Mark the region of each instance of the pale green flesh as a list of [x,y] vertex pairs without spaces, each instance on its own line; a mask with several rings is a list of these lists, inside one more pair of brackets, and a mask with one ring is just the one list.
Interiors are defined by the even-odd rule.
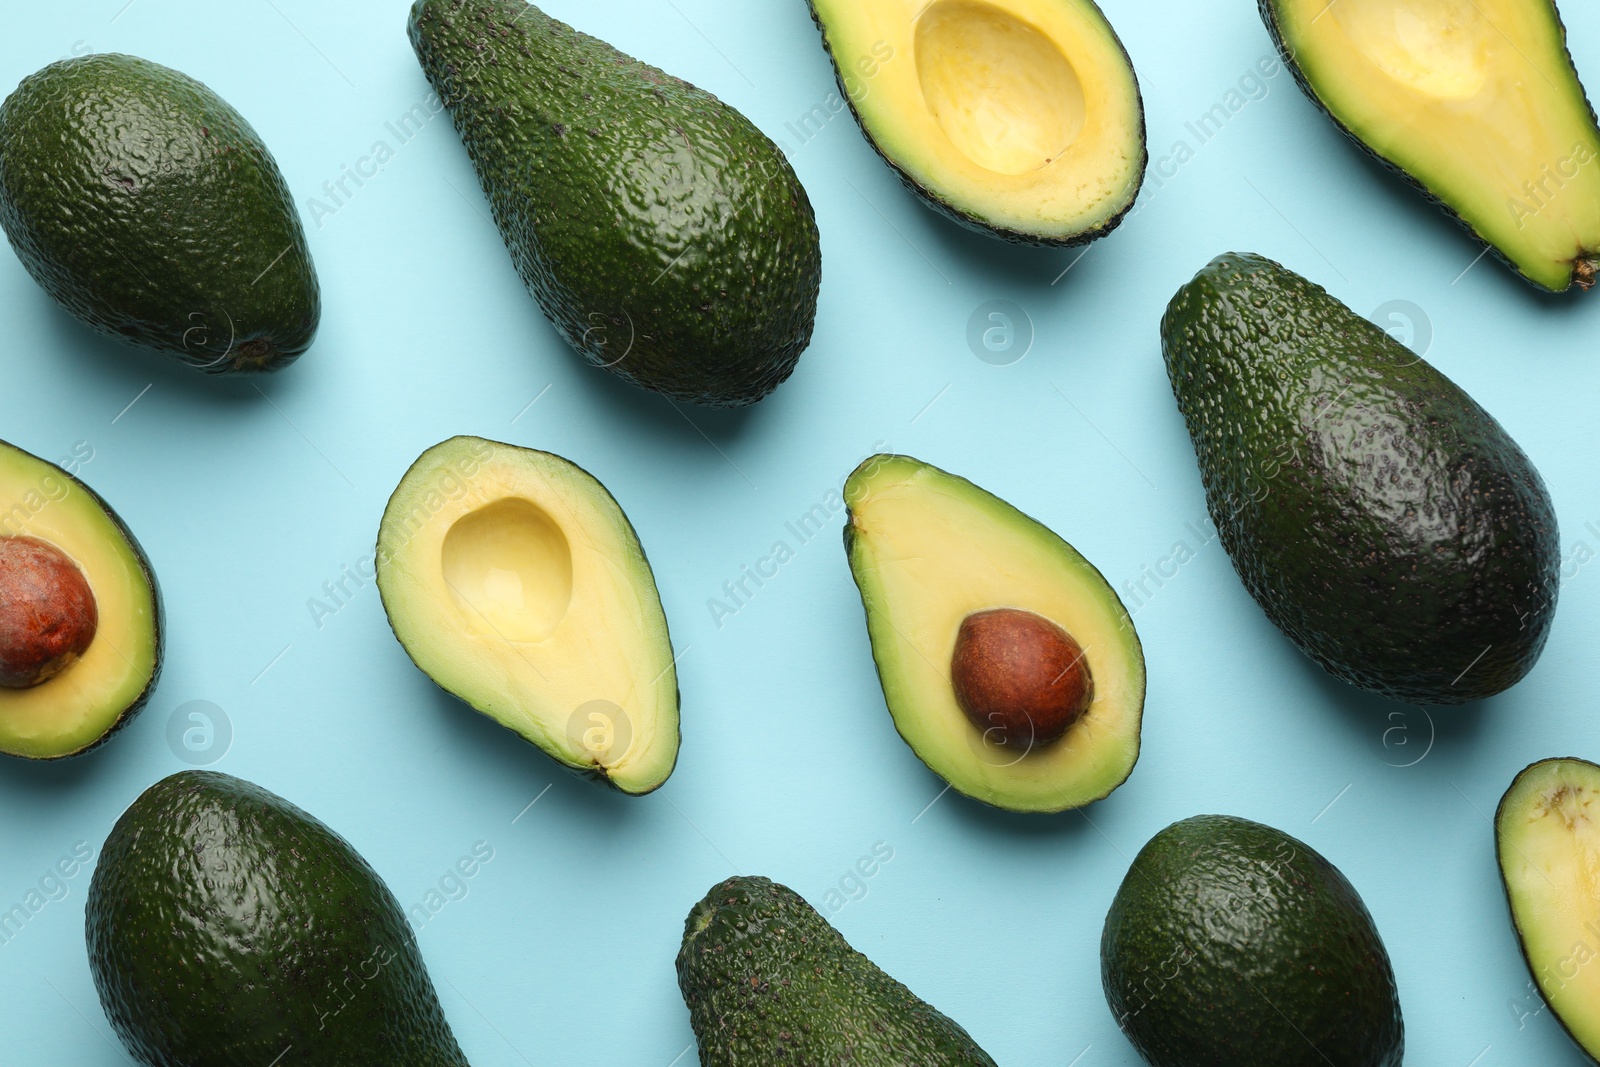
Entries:
[[1519,775],[1505,796],[1496,817],[1497,852],[1513,919],[1531,973],[1543,998],[1569,1032],[1591,1057],[1600,1056],[1600,767],[1582,760],[1560,759],[1534,764]]
[[44,760],[78,753],[100,740],[144,694],[157,667],[159,607],[142,559],[117,522],[89,492],[54,465],[0,441],[0,536],[30,536],[49,542],[70,557],[84,573],[95,598],[99,620],[95,638],[81,659],[44,683],[29,689],[0,689],[0,752]]
[[386,509],[378,540],[378,585],[392,628],[414,663],[440,686],[521,735],[568,768],[602,778],[626,793],[646,793],[663,784],[675,765],[679,740],[677,681],[667,624],[650,568],[627,517],[596,479],[560,456],[471,437],[456,437],[425,452],[403,478]]
[[1272,0],[1274,15],[1285,44],[1324,107],[1371,150],[1415,179],[1538,285],[1560,292],[1576,281],[1586,286],[1600,262],[1600,135],[1567,52],[1557,14],[1548,0],[1337,0]]
[[1105,229],[1132,203],[1142,179],[1145,157],[1143,116],[1136,76],[1109,23],[1092,0],[811,0],[843,85],[870,141],[929,197],[990,228],[1049,241],[1064,240]]
[[[999,807],[1021,811],[1061,811],[1102,798],[1127,779],[1138,756],[1145,683],[1143,653],[1126,610],[1098,571],[1054,532],[970,482],[905,456],[869,458],[850,478],[845,489],[852,527],[850,564],[864,604],[871,643],[887,704],[898,730],[921,760],[960,792]],[[1081,644],[1094,681],[1094,700],[1086,714],[1055,744],[1022,753],[989,743],[961,710],[950,681],[951,657],[960,623],[969,613],[1000,607],[1020,608],[1056,622]]]

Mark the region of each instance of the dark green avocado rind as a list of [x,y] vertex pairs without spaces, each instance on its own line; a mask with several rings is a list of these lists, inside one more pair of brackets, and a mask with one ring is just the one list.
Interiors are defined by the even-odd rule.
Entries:
[[1408,702],[1451,704],[1488,697],[1515,684],[1534,666],[1548,635],[1557,602],[1560,550],[1557,521],[1544,483],[1522,450],[1491,416],[1437,370],[1303,277],[1257,255],[1228,254],[1215,260],[1177,292],[1163,318],[1161,334],[1168,375],[1195,449],[1212,519],[1242,581],[1276,626],[1329,672],[1365,689]]
[[[963,211],[920,183],[883,150],[873,137],[856,106],[855,99],[847,86],[841,65],[834,53],[822,20],[811,0],[807,0],[808,7],[834,71],[840,97],[845,101],[866,142],[897,176],[906,187],[931,209],[966,228],[1010,243],[1042,247],[1073,247],[1088,244],[1110,233],[1120,225],[1135,206],[1148,164],[1145,111],[1136,72],[1134,78],[1140,157],[1137,166],[1137,177],[1127,204],[1103,223],[1086,231],[1066,237],[1048,236],[999,225]],[[1107,32],[1127,63],[1130,71],[1134,69],[1127,49],[1107,19],[1103,19]]]
[[26,270],[64,309],[103,334],[170,353],[188,364],[213,373],[274,370],[289,364],[311,344],[320,314],[319,289],[300,219],[285,181],[268,149],[242,116],[206,86],[174,70],[129,55],[96,54],[54,63],[27,77],[0,108],[0,222]]
[[427,78],[451,114],[519,274],[551,322],[588,362],[675,399],[717,406],[740,406],[758,401],[789,377],[812,336],[821,274],[820,241],[810,201],[781,150],[735,109],[712,95],[547,16],[522,0],[416,0],[408,34]]
[[[1421,181],[1371,147],[1326,105],[1299,64],[1283,33],[1274,8],[1274,0],[1258,0],[1259,12],[1279,55],[1306,97],[1343,133],[1367,155],[1420,192],[1424,197],[1486,247],[1502,264],[1541,291],[1555,291],[1528,277],[1514,261],[1480,233],[1465,219]],[[1591,288],[1600,276],[1600,249],[1578,259],[1574,265],[1573,283],[1583,290]],[[1569,67],[1573,65],[1565,26],[1553,2],[1548,4],[1550,16],[1554,21]],[[1583,91],[1580,80],[1574,79],[1593,123],[1600,127],[1593,104]]]
[[[616,783],[602,768],[594,765],[574,766],[557,759],[514,730],[509,731],[525,743],[539,751],[553,762],[582,780],[601,783],[627,796],[646,796],[660,788],[672,776],[681,753],[682,727],[680,714],[672,767],[657,785],[641,792],[629,792]],[[565,457],[556,456],[590,477],[613,504],[638,548],[641,559],[653,578],[653,571],[642,542],[626,513],[601,481],[591,473]],[[503,724],[481,709],[467,695],[442,685],[424,670],[423,675],[438,688],[503,728]],[[403,651],[406,647],[393,623],[393,618],[380,583],[379,588],[380,602],[384,605],[385,621]],[[409,479],[410,475],[437,445],[429,449],[410,466],[397,484],[397,489],[391,494],[390,502]],[[541,451],[501,442],[491,442],[498,447],[520,448],[526,451]],[[669,650],[671,646],[670,623],[662,614]],[[675,687],[675,701],[681,705],[681,682]],[[375,559],[384,552],[381,540],[375,547]],[[457,435],[440,443],[445,444],[470,435]],[[389,508],[386,502],[385,515]]]
[[[909,456],[889,453],[869,457],[860,464],[845,481],[847,485],[864,469],[874,464],[900,459],[909,460],[936,471],[941,475],[967,483],[977,491],[994,498],[1025,520],[1038,526],[1071,550],[1070,545],[1048,526],[967,479]],[[1073,807],[1085,807],[1109,796],[1127,782],[1133,772],[1142,753],[1142,727],[1133,740],[1133,757],[1124,776],[1097,797],[1088,798]],[[955,792],[979,803],[1024,814],[1053,814],[1023,807],[1010,807],[992,797],[980,797],[940,775]],[[848,504],[842,534],[844,549],[854,580],[855,572],[854,559],[855,527]],[[1145,662],[1142,642],[1129,617],[1125,637],[1141,664]],[[884,665],[879,659],[874,645],[873,661],[880,688],[886,694],[889,690]],[[1072,549],[1086,569],[1115,592],[1101,571],[1091,562]],[[917,746],[901,727],[898,719],[891,715],[896,731],[915,755],[919,752]],[[870,625],[870,613],[863,599],[862,611]],[[1141,694],[1141,721],[1145,694]],[[927,769],[939,775],[931,766]]]
[[346,841],[300,809],[255,784],[216,772],[186,770],[148,788],[119,819],[102,849],[86,903],[86,937],[92,975],[107,1017],[132,1057],[149,1067],[183,1064],[272,1064],[279,1059],[311,1067],[467,1067],[440,1008],[407,919],[386,884]]
[[1102,979],[1112,1016],[1151,1067],[1397,1067],[1403,1060],[1404,1028],[1391,962],[1367,908],[1343,874],[1309,846],[1268,826],[1233,817],[1203,815],[1176,823],[1155,836],[1134,859],[1107,916],[1101,943]]
[[45,762],[80,756],[100,747],[129,724],[148,702],[157,686],[162,671],[165,647],[165,621],[164,602],[155,572],[135,535],[116,511],[94,490],[61,467],[8,442],[0,442],[0,446],[11,448],[50,468],[77,490],[86,494],[112,522],[125,540],[151,590],[153,603],[152,626],[153,664],[150,676],[140,693],[96,740],[74,751],[46,757],[13,756],[14,758]]
[[[1497,805],[1493,823],[1496,834],[1496,848],[1498,852],[1501,817],[1504,813],[1506,804],[1519,782],[1524,776],[1538,768],[1551,763],[1576,763],[1595,770],[1596,777],[1600,779],[1600,766],[1589,760],[1574,756],[1545,758],[1530,764],[1517,774]],[[1497,859],[1496,865],[1507,906],[1508,916],[1516,936],[1519,953],[1528,969],[1530,978],[1537,986],[1538,967],[1528,953],[1521,925],[1518,923],[1512,903],[1510,886],[1506,878],[1505,869]],[[1587,1049],[1559,1013],[1552,1009],[1551,1013],[1576,1048],[1592,1062],[1600,1063]]]
[[735,877],[718,884],[690,912],[675,967],[699,1046],[701,1067],[771,1067],[775,1064],[887,1067],[994,1067],[994,1062],[959,1025],[923,1001],[851,947],[825,919],[791,889],[760,877]]

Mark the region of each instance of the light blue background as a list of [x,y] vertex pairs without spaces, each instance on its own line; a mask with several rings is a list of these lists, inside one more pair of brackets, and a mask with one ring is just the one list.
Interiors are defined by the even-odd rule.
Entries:
[[[1600,295],[1544,298],[1486,258],[1445,218],[1346,144],[1281,71],[1205,145],[1186,128],[1273,52],[1252,3],[1106,2],[1142,78],[1153,161],[1187,141],[1194,158],[1149,177],[1136,216],[1086,251],[1014,249],[958,229],[914,202],[841,114],[805,143],[784,129],[834,93],[833,78],[802,0],[549,0],[550,12],[717,93],[786,145],[818,211],[826,270],[815,342],[791,381],[753,410],[734,415],[674,406],[579,365],[521,289],[448,118],[436,118],[335,214],[312,224],[309,198],[363,156],[428,89],[404,37],[406,2],[98,0],[13,6],[0,42],[0,88],[73,51],[128,51],[186,70],[238,106],[276,153],[306,217],[327,308],[316,347],[289,371],[257,382],[215,381],[91,335],[48,302],[8,251],[0,252],[1,436],[53,460],[84,441],[94,454],[81,473],[136,530],[162,579],[169,622],[166,674],[144,715],[99,753],[60,765],[0,764],[0,910],[12,905],[79,840],[95,848],[140,789],[183,766],[164,739],[173,710],[194,699],[224,707],[236,736],[216,768],[260,782],[326,820],[364,853],[409,908],[480,840],[495,857],[418,935],[454,1030],[477,1067],[554,1062],[659,1067],[695,1061],[672,966],[685,913],[713,883],[736,872],[775,876],[818,903],[878,841],[895,856],[833,920],[858,948],[967,1027],[1001,1064],[1135,1065],[1099,991],[1098,942],[1104,913],[1133,853],[1166,823],[1206,811],[1270,821],[1325,852],[1360,888],[1394,956],[1414,1065],[1557,1066],[1584,1062],[1529,994],[1495,871],[1489,815],[1517,769],[1546,755],[1600,755],[1593,694],[1600,594],[1600,492],[1593,447]],[[1483,705],[1431,714],[1364,696],[1323,676],[1263,619],[1216,543],[1201,544],[1205,510],[1192,453],[1163,375],[1156,323],[1173,290],[1216,253],[1257,250],[1309,275],[1362,312],[1406,300],[1427,316],[1432,360],[1490,409],[1534,458],[1554,495],[1569,556],[1557,621],[1542,663],[1516,690]],[[783,525],[824,500],[862,457],[886,445],[971,477],[1064,534],[1120,587],[1187,544],[1196,556],[1137,611],[1151,672],[1142,759],[1126,787],[1083,813],[1019,818],[946,795],[893,732],[872,669],[859,603],[834,531],[798,547]],[[680,658],[685,744],[676,774],[659,794],[633,801],[569,777],[534,750],[436,690],[393,641],[370,582],[318,627],[306,601],[368,557],[385,498],[420,450],[455,433],[475,433],[568,455],[606,483],[629,513],[654,563]],[[8,1063],[125,1063],[96,1002],[82,943],[87,870],[0,950],[0,1037]],[[1023,306],[1037,335],[1027,358],[1003,368],[976,359],[965,338],[973,310],[998,298]],[[783,538],[797,555],[746,607],[717,627],[706,601]],[[1580,71],[1600,89],[1600,9],[1571,0],[1564,5]]]

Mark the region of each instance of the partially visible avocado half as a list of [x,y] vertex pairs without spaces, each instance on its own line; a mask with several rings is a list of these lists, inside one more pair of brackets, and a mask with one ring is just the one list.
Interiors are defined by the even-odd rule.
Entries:
[[561,765],[630,794],[646,794],[663,784],[675,766],[679,743],[678,687],[673,651],[654,576],[632,526],[610,493],[591,475],[559,455],[460,435],[425,451],[402,478],[384,513],[377,544],[377,583],[392,630],[417,666],[444,689],[531,742]]
[[1568,52],[1564,27],[1553,0],[1413,0],[1404,4],[1318,0],[1259,0],[1260,12],[1285,61],[1308,97],[1363,149],[1414,184],[1533,284],[1552,291],[1592,287],[1600,273],[1600,128]]
[[1501,801],[1495,819],[1498,864],[1513,923],[1527,966],[1542,998],[1568,1033],[1591,1059],[1600,1060],[1600,969],[1585,965],[1595,954],[1592,947],[1600,927],[1600,811],[1600,765],[1570,757],[1537,761],[1518,774]]
[[146,704],[159,676],[163,650],[163,612],[155,574],[134,536],[102,498],[60,467],[5,442],[0,442],[0,752],[33,759],[54,759],[80,754],[104,742]]
[[1059,812],[1103,798],[1127,779],[1138,757],[1145,688],[1143,651],[1129,614],[1100,572],[1060,536],[997,497],[961,477],[904,455],[877,455],[863,462],[846,482],[845,550],[863,602],[872,649],[888,707],[897,729],[919,758],[960,793],[1003,809],[1030,812]]
[[1142,183],[1147,157],[1143,105],[1133,65],[1115,32],[1093,0],[810,0],[811,10],[834,63],[841,91],[870,143],[914,192],[935,210],[972,229],[1012,242],[1039,245],[1077,245],[1111,232],[1131,208]]

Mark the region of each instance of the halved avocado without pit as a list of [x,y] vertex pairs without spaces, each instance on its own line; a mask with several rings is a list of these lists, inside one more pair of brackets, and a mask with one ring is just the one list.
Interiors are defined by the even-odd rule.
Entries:
[[1592,287],[1600,270],[1600,128],[1568,52],[1563,24],[1551,0],[1260,0],[1261,14],[1287,64],[1311,100],[1372,156],[1411,180],[1532,283],[1551,291]]
[[145,554],[127,527],[100,497],[64,469],[12,445],[0,441],[0,752],[32,759],[54,759],[80,754],[104,742],[146,704],[159,677],[163,650],[163,614],[158,584]]
[[843,92],[870,143],[928,205],[968,227],[1013,242],[1041,245],[1080,245],[1110,232],[1130,208],[1141,185],[1147,159],[1143,106],[1134,69],[1117,35],[1092,0],[809,0]]
[[847,556],[863,602],[874,659],[895,727],[920,759],[959,792],[997,807],[1022,812],[1057,812],[1102,799],[1127,779],[1138,757],[1145,688],[1144,655],[1130,616],[1100,572],[1054,532],[973,483],[908,456],[880,455],[867,459],[845,483],[848,518],[844,533]]
[[1557,758],[1533,763],[1517,776],[1500,803],[1495,820],[1498,861],[1512,919],[1528,967],[1542,997],[1575,1042],[1593,1059],[1600,1059],[1600,889],[1600,766],[1579,758]]
[[377,583],[393,632],[417,666],[438,685],[531,742],[563,766],[629,794],[646,794],[663,784],[675,766],[679,743],[678,687],[671,642],[653,574],[633,528],[615,500],[595,478],[566,459],[544,452],[462,435],[426,450],[405,474],[385,510],[377,543]]

